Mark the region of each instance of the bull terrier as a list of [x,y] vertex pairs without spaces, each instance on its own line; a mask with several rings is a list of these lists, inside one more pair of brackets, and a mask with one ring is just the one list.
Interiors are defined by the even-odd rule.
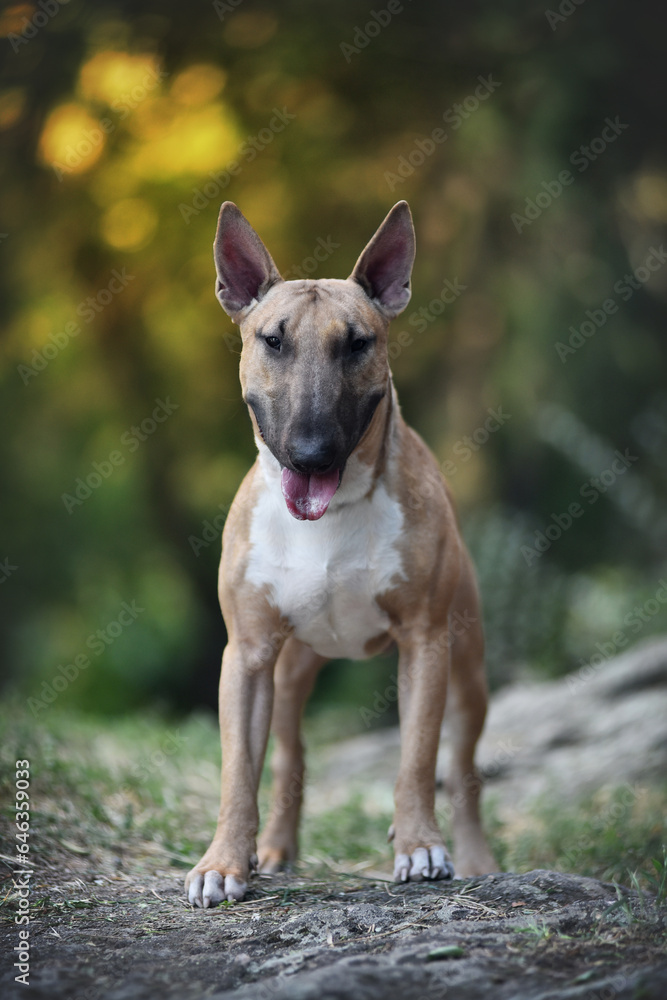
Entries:
[[[263,242],[233,202],[222,204],[214,246],[217,299],[241,331],[240,379],[259,454],[236,495],[225,524],[218,594],[228,633],[218,692],[222,753],[221,800],[217,828],[210,847],[185,879],[189,902],[202,907],[244,898],[251,871],[274,872],[295,859],[305,765],[299,723],[320,667],[330,658],[364,659],[397,644],[401,758],[395,789],[395,812],[389,835],[395,850],[394,880],[451,879],[455,871],[435,816],[436,758],[446,700],[451,731],[452,765],[446,783],[452,804],[454,852],[458,875],[472,875],[498,870],[481,829],[474,750],[484,722],[487,700],[478,596],[474,573],[459,532],[451,497],[433,454],[401,417],[388,360],[388,324],[408,305],[416,239],[407,202],[394,205],[346,279],[283,280]],[[275,737],[271,812],[259,842],[257,794],[270,727]]]

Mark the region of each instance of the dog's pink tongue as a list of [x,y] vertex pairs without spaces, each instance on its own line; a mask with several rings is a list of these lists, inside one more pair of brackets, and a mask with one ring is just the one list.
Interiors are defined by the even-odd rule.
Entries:
[[340,478],[339,469],[320,476],[316,474],[306,475],[283,468],[281,478],[281,487],[289,512],[298,520],[317,520],[325,513],[332,498],[338,487]]

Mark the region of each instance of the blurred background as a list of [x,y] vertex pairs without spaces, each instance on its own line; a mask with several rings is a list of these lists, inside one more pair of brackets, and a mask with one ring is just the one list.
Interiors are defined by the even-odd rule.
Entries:
[[[667,338],[664,7],[656,3],[564,2],[549,9],[523,0],[435,3],[224,0],[187,4],[170,0],[43,0],[5,5],[0,17],[2,68],[0,80],[1,465],[4,472],[0,553],[2,686],[23,699],[47,699],[54,688],[68,707],[112,713],[156,703],[173,712],[214,705],[225,632],[217,604],[216,575],[224,516],[255,451],[238,381],[239,337],[215,300],[211,247],[220,202],[232,198],[259,232],[285,276],[344,277],[392,203],[406,197],[414,214],[418,245],[411,304],[392,325],[392,366],[405,416],[427,440],[448,476],[478,569],[484,602],[491,683],[495,688],[530,671],[543,676],[563,675],[664,630],[667,599]],[[312,705],[361,703],[390,678],[395,665],[387,656],[366,665],[338,664],[324,670]]]

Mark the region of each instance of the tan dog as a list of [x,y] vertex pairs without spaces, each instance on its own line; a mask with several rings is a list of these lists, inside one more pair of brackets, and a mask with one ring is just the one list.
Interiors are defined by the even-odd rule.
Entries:
[[[396,881],[450,878],[455,873],[434,814],[436,756],[446,699],[451,720],[452,768],[448,779],[457,870],[463,876],[496,870],[480,825],[474,752],[486,712],[483,642],[474,573],[459,534],[450,496],[432,454],[401,417],[388,363],[388,322],[408,305],[415,244],[410,210],[405,201],[396,204],[360,257],[349,279],[283,281],[263,243],[233,203],[222,204],[214,247],[218,300],[242,331],[241,382],[260,454],[238,491],[224,529],[218,593],[230,640],[223,655],[219,694],[222,759],[221,803],[217,829],[209,849],[185,880],[190,902],[205,907],[244,896],[251,870],[274,871],[295,858],[304,768],[299,720],[319,669],[330,657],[367,658],[396,642],[400,653],[398,682],[402,748],[392,829]],[[271,815],[257,847],[257,792],[271,724],[276,742]]]

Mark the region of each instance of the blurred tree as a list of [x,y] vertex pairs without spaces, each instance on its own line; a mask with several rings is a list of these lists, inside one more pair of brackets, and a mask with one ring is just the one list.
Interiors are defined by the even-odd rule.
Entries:
[[[78,655],[90,661],[67,686],[67,699],[114,711],[158,697],[181,707],[214,700],[224,632],[214,591],[221,525],[255,449],[237,383],[238,339],[214,300],[210,250],[219,202],[230,197],[240,205],[289,277],[345,275],[389,205],[406,196],[414,211],[419,246],[411,305],[392,330],[392,364],[406,414],[432,445],[459,499],[480,566],[496,681],[525,657],[561,671],[586,654],[639,596],[652,596],[665,569],[664,459],[667,436],[664,227],[667,217],[663,71],[664,7],[656,3],[559,4],[543,12],[528,3],[395,4],[376,10],[357,2],[210,3],[184,6],[174,0],[10,4],[0,16],[3,53],[0,89],[2,387],[0,457],[12,484],[3,497],[3,669],[30,697],[59,686]],[[573,502],[585,511],[541,553],[536,541]],[[627,448],[635,460],[590,500],[593,484]],[[120,621],[123,601],[141,609],[127,626]],[[498,408],[507,415],[492,432],[485,422]]]

